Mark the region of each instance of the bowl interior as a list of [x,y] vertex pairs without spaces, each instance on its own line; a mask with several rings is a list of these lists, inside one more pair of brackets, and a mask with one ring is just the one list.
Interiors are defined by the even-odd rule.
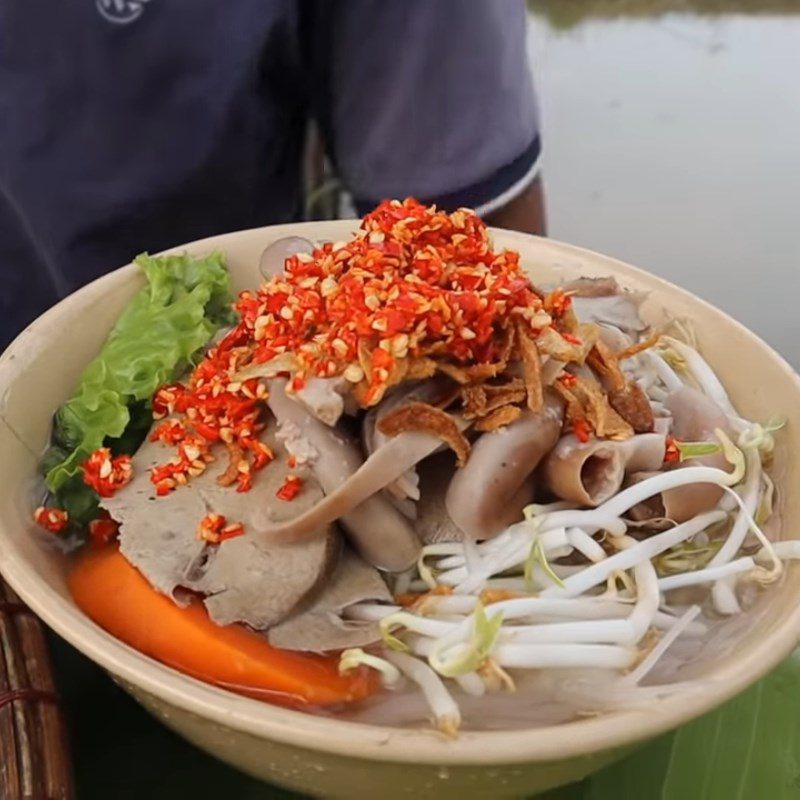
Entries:
[[[646,710],[631,710],[530,731],[466,732],[455,742],[414,732],[338,721],[276,708],[208,686],[154,662],[106,634],[76,608],[65,585],[65,561],[47,536],[32,525],[37,461],[47,442],[53,410],[70,395],[84,366],[93,358],[126,302],[144,283],[136,268],[127,266],[102,278],[61,302],[24,331],[0,359],[0,570],[12,586],[48,624],[85,654],[126,681],[175,705],[222,724],[262,736],[334,753],[359,754],[367,758],[421,762],[484,763],[563,758],[645,739],[714,707],[762,676],[794,647],[800,635],[800,585],[798,568],[791,564],[783,581],[763,595],[747,619],[726,623],[735,636],[710,637],[681,676],[706,678],[703,691],[678,701],[666,699],[653,702]],[[649,321],[657,324],[668,316],[690,319],[700,347],[743,415],[760,421],[777,415],[789,420],[776,455],[775,471],[781,491],[782,538],[792,538],[800,525],[800,494],[788,491],[800,477],[800,381],[784,361],[748,330],[701,300],[657,278],[609,258],[563,244],[504,231],[495,231],[495,244],[518,249],[535,282],[546,283],[569,277],[615,275],[623,286],[650,293],[643,309]],[[356,223],[334,222],[270,227],[223,235],[175,249],[201,254],[217,249],[225,253],[237,291],[259,283],[258,256],[269,241],[290,234],[330,240],[345,239]]]

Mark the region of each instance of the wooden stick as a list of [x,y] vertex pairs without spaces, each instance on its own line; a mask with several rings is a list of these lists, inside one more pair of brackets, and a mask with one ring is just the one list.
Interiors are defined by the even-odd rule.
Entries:
[[50,661],[41,624],[10,589],[0,580],[0,796],[6,800],[70,800],[74,797],[70,761],[66,743],[65,729],[57,699]]

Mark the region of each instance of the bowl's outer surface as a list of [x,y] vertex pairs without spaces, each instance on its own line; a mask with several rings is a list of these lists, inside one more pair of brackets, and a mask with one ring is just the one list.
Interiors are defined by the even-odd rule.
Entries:
[[[0,359],[0,569],[15,591],[59,634],[108,671],[157,716],[199,746],[257,776],[289,785],[316,795],[338,797],[514,797],[579,779],[653,736],[708,711],[758,679],[790,652],[800,638],[800,573],[792,564],[784,581],[761,599],[770,611],[743,633],[736,647],[705,655],[695,671],[706,680],[703,692],[678,700],[657,700],[647,707],[528,731],[465,732],[454,742],[432,733],[349,723],[272,707],[192,680],[142,655],[108,635],[79,611],[67,591],[64,560],[31,523],[35,466],[48,438],[52,411],[70,395],[83,368],[97,352],[124,305],[144,282],[135,268],[128,266],[104,277],[64,300],[25,330]],[[504,231],[495,231],[496,245],[516,248],[538,284],[580,275],[615,275],[624,286],[653,292],[644,309],[655,322],[664,306],[675,316],[691,318],[701,347],[743,415],[760,420],[777,415],[789,419],[777,464],[783,495],[784,538],[800,528],[800,492],[789,491],[800,479],[800,379],[782,359],[746,329],[701,300],[661,280],[609,258],[563,244]],[[200,254],[216,249],[225,252],[237,290],[257,284],[259,255],[266,244],[288,234],[331,240],[345,239],[354,228],[353,221],[279,226],[223,235],[175,249]]]
[[566,759],[556,759],[535,763],[526,762],[479,765],[421,764],[411,765],[390,759],[389,745],[384,760],[358,758],[355,747],[353,756],[325,752],[286,744],[275,739],[267,739],[221,724],[175,706],[124,681],[116,681],[163,723],[199,747],[255,777],[281,784],[310,795],[341,800],[436,800],[442,798],[514,798],[527,797],[583,778],[626,755],[640,745],[610,749]]

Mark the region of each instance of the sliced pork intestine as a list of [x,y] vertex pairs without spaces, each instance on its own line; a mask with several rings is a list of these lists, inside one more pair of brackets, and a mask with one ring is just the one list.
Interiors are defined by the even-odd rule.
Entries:
[[[378,449],[353,473],[313,508],[288,523],[279,523],[267,518],[259,520],[255,527],[261,537],[274,541],[294,541],[313,534],[320,524],[320,520],[331,522],[348,514],[357,506],[378,493],[412,467],[438,450],[442,445],[441,440],[433,434],[410,431],[398,434],[385,445]],[[452,416],[460,431],[466,430],[471,424],[458,415]]]
[[290,420],[286,420],[279,428],[277,432],[277,437],[284,445],[288,453],[298,465],[313,464],[320,454],[310,440],[304,434],[302,429],[294,422]]
[[[676,440],[689,442],[706,441],[716,442],[715,430],[720,429],[729,433],[729,421],[724,411],[709,397],[696,389],[686,386],[671,393],[664,403],[665,407],[672,415],[671,434]],[[680,523],[715,507],[725,490],[714,484],[690,484],[665,491],[631,509],[630,515],[633,520],[645,520],[664,517]],[[678,464],[675,468],[704,465],[724,469],[729,468],[723,453],[717,453]],[[630,482],[636,482],[650,476],[650,471],[645,468],[641,473],[630,475]]]
[[614,495],[622,486],[626,473],[647,470],[656,470],[663,464],[666,445],[665,434],[648,433],[634,436],[624,441],[612,441],[596,439],[581,443],[572,433],[562,437],[543,463],[543,478],[548,488],[559,498],[591,507],[599,505]]
[[[430,402],[440,396],[449,381],[443,375],[418,383],[400,387],[386,397],[380,404],[369,411],[365,416],[362,427],[362,441],[368,456],[373,454],[377,449],[387,444],[391,438],[378,429],[378,423],[385,414],[407,402],[413,401]],[[387,485],[385,491],[401,502],[405,500],[417,501],[420,497],[419,477],[415,468],[410,468],[396,480]]]
[[485,539],[495,535],[521,516],[522,508],[532,499],[529,491],[521,491],[530,475],[558,440],[563,420],[563,403],[552,391],[548,391],[543,409],[535,413],[525,410],[519,419],[502,429],[484,434],[474,443],[468,463],[453,475],[445,497],[445,506],[451,519],[466,537],[474,540]]
[[[354,547],[368,562],[382,569],[401,571],[412,565],[418,556],[420,543],[409,521],[381,495],[373,495],[356,502],[336,517],[345,529]],[[279,379],[271,382],[268,403],[280,426],[295,426],[317,454],[309,465],[327,496],[335,495],[359,469],[363,463],[360,450],[356,443],[338,429],[329,427],[316,418],[286,393],[286,380]],[[324,501],[315,507],[311,512],[323,505]]]

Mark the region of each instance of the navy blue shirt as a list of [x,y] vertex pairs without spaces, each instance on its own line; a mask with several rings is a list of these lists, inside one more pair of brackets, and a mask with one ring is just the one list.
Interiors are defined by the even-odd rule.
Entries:
[[215,233],[299,219],[302,211],[302,156],[308,120],[316,118],[338,174],[361,212],[385,197],[415,196],[451,207],[467,205],[485,212],[513,198],[534,177],[539,157],[538,121],[526,52],[526,14],[523,0],[125,0],[0,0],[0,346],[52,302],[144,250],[154,251]]

